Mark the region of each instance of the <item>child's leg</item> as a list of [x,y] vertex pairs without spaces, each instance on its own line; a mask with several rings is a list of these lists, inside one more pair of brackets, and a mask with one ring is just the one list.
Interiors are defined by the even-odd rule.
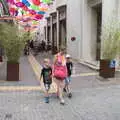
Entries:
[[68,94],[69,92],[69,84],[66,84],[66,90]]
[[67,87],[68,81],[66,76],[65,81],[65,85],[63,89],[64,92],[67,92]]
[[72,96],[70,85],[71,79],[71,77],[68,77],[69,82],[68,83],[67,87],[68,93],[68,97],[71,98]]
[[49,94],[47,89],[45,92],[45,97],[49,97]]
[[64,92],[67,92],[66,88],[67,90],[67,84],[65,82],[65,85],[63,89]]
[[50,85],[46,84],[44,84],[45,86],[45,102],[48,103],[49,103],[49,93]]
[[70,85],[71,83],[71,76],[69,76],[68,79],[68,87],[70,93],[71,91]]
[[64,87],[66,90],[67,86],[67,85],[66,82]]
[[46,84],[46,97],[49,97],[49,93],[50,87],[51,84]]

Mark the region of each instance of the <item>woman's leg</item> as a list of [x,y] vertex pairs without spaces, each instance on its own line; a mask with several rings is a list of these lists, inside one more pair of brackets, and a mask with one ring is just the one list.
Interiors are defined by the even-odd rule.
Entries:
[[57,90],[59,91],[57,91],[60,99],[60,103],[63,104],[64,104],[63,93],[64,84],[64,80],[60,80],[56,79],[55,81],[57,85]]
[[60,100],[64,102],[63,95],[64,82],[63,80],[59,80],[59,85],[60,83],[59,90],[59,94]]
[[58,81],[55,77],[54,80],[57,86],[57,95],[59,98],[59,79]]

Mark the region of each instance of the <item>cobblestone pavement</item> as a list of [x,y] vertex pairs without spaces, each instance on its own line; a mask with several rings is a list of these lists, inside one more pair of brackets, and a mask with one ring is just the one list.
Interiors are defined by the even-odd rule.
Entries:
[[120,120],[120,105],[119,107],[120,101],[120,87],[119,85],[117,86],[102,87],[96,88],[90,88],[82,89],[78,91],[73,91],[73,98],[71,99],[67,99],[69,98],[65,97],[66,103],[64,107],[60,105],[58,100],[55,96],[51,95],[50,103],[48,104],[44,103],[43,98],[43,94],[39,91],[26,91],[12,92],[6,91],[0,92],[0,120]]

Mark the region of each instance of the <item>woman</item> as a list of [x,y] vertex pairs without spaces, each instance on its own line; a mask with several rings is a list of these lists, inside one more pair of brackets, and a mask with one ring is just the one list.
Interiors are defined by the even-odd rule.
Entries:
[[55,82],[57,86],[57,95],[60,99],[60,104],[64,105],[65,101],[64,103],[63,95],[64,81],[64,80],[67,75],[67,72],[66,61],[64,53],[65,55],[65,49],[61,49],[60,52],[55,55],[54,63],[52,64],[54,64],[53,67],[53,75],[55,78]]

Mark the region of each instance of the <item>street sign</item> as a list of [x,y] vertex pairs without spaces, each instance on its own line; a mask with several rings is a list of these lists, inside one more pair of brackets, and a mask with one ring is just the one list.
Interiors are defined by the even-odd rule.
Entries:
[[71,37],[71,41],[75,41],[76,39],[76,37]]

